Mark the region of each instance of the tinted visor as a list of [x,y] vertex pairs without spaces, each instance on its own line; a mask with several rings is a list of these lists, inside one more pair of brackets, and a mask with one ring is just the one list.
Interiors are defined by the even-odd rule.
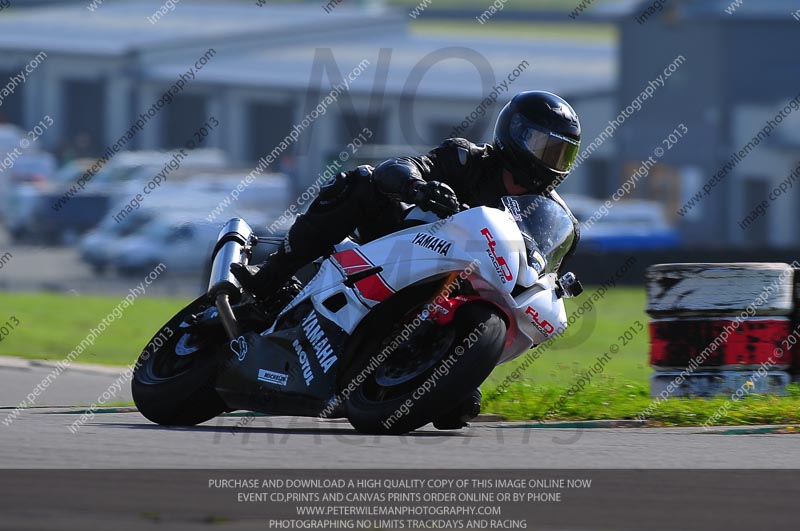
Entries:
[[521,115],[517,114],[513,118],[511,124],[511,137],[516,147],[532,154],[545,166],[558,172],[568,172],[572,167],[579,150],[579,142],[562,135],[544,130],[532,124]]

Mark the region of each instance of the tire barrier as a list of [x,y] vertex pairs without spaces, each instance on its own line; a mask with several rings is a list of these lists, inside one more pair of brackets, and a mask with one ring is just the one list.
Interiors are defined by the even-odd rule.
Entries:
[[650,363],[655,371],[650,380],[651,396],[658,396],[666,391],[671,397],[730,395],[745,386],[749,392],[761,394],[785,394],[792,373],[800,370],[800,347],[794,348],[794,343],[800,342],[794,335],[798,323],[796,305],[795,271],[791,265],[780,263],[685,263],[653,265],[645,273],[650,341]]

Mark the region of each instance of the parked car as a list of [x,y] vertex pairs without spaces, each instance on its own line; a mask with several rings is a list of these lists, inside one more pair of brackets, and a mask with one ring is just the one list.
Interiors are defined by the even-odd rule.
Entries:
[[114,246],[120,240],[134,234],[148,224],[157,214],[159,208],[151,206],[147,208],[141,208],[134,211],[119,222],[111,216],[107,216],[98,226],[86,233],[79,243],[80,258],[89,265],[95,273],[100,274],[106,272],[114,252]]
[[14,163],[13,167],[7,170],[8,185],[5,193],[0,195],[0,209],[3,213],[5,223],[12,237],[16,240],[25,238],[28,232],[28,227],[38,200],[42,192],[48,185],[56,172],[57,165],[55,156],[47,152],[28,151],[22,154]]
[[565,195],[564,199],[581,224],[581,249],[595,251],[668,249],[680,246],[681,240],[678,230],[667,222],[663,205],[655,201],[643,200],[624,200],[616,202],[603,215],[604,201],[578,196]]
[[218,206],[222,196],[219,192],[209,193],[188,183],[177,200],[173,194],[152,195],[141,206],[122,217],[113,215],[128,203],[124,200],[114,205],[100,223],[81,238],[79,245],[81,259],[97,273],[102,274],[112,266],[112,259],[121,241],[129,237],[135,236],[156,218],[169,216],[180,221],[197,223],[206,222],[219,228],[229,217],[240,216],[265,224],[272,221],[277,211],[268,208],[249,210],[242,208],[245,202],[237,202],[218,219],[208,221],[207,216]]
[[[24,137],[24,131],[18,127],[12,124],[0,124],[0,198],[4,197],[9,193],[11,185],[10,171],[13,167],[14,162],[18,156],[14,149],[19,150],[20,142]],[[0,221],[5,221],[4,205],[0,202]]]
[[[71,244],[76,242],[81,235],[97,225],[117,202],[130,198],[132,189],[134,195],[150,179],[163,170],[164,166],[175,157],[176,152],[143,151],[119,153],[87,183],[84,189],[64,197],[83,172],[77,174],[74,179],[63,183],[39,198],[29,223],[31,237],[47,243],[60,244]],[[180,172],[214,170],[219,171],[225,166],[225,156],[220,150],[192,150],[180,163]]]
[[0,154],[4,154],[12,150],[19,145],[21,139],[24,138],[25,132],[20,128],[13,124],[0,124]]
[[210,253],[220,229],[219,224],[202,221],[187,221],[184,216],[168,215],[158,215],[133,234],[117,241],[112,247],[109,265],[117,269],[121,274],[128,275],[139,274],[151,270],[160,263],[165,263],[168,272],[201,272],[206,264],[197,257]]

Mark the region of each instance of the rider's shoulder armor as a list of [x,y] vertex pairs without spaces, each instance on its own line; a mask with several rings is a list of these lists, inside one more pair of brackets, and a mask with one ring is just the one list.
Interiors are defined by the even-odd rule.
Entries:
[[453,151],[460,165],[466,166],[479,160],[492,156],[492,145],[483,143],[481,144],[475,144],[464,138],[449,138],[442,143],[437,150],[449,151]]

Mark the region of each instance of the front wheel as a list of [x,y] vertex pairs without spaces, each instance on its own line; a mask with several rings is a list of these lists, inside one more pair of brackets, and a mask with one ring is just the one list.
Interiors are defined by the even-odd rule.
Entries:
[[392,332],[374,335],[360,348],[356,358],[349,366],[341,382],[363,381],[350,396],[347,404],[347,417],[358,431],[371,434],[402,434],[419,428],[448,412],[487,378],[499,360],[505,343],[507,327],[500,311],[488,303],[472,302],[460,307],[451,323],[441,327],[435,325],[426,330],[421,327],[410,338],[399,343],[384,362],[373,369],[377,354],[386,352],[388,337],[389,347],[395,336]]
[[149,343],[140,357],[133,374],[132,393],[135,404],[143,416],[156,423],[163,425],[185,426],[198,424],[214,418],[226,410],[226,406],[213,387],[219,367],[219,361],[215,353],[215,341],[204,342],[200,339],[184,332],[180,325],[188,316],[201,312],[210,305],[204,295],[190,304],[169,321]]

